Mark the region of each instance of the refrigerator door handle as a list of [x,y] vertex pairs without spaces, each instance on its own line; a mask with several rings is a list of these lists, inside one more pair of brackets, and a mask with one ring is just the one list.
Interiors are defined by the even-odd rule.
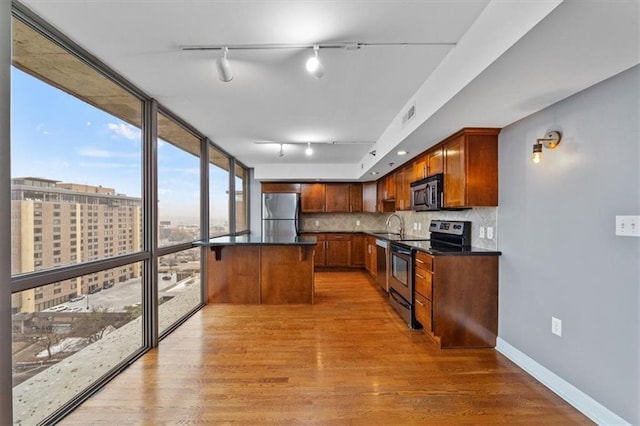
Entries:
[[296,201],[295,220],[295,228],[296,236],[299,236],[300,234],[299,222],[300,216],[300,198],[298,197]]

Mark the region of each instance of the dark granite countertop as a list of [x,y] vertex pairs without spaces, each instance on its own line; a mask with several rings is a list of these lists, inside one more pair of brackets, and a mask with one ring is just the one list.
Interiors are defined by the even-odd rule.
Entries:
[[402,241],[427,240],[429,236],[421,236],[406,234],[402,235],[385,230],[358,230],[354,231],[342,230],[305,230],[300,232],[304,234],[363,234],[389,241]]
[[447,255],[470,256],[498,256],[502,254],[500,251],[491,250],[474,247],[459,247],[442,243],[438,244],[434,244],[428,240],[426,241],[401,241],[399,243],[414,250],[422,251],[432,255]]
[[218,237],[203,241],[196,242],[194,245],[208,247],[225,246],[240,245],[314,245],[318,242],[315,237],[305,237],[301,236],[295,237],[271,237],[251,235],[241,235],[239,236],[228,236]]

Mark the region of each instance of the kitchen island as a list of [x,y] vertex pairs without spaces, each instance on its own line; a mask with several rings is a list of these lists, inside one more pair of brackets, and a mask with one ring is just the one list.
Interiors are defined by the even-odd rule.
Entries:
[[195,244],[209,248],[207,256],[207,303],[260,304],[312,304],[314,296],[314,254],[316,239],[312,237],[268,237],[249,235],[212,238]]

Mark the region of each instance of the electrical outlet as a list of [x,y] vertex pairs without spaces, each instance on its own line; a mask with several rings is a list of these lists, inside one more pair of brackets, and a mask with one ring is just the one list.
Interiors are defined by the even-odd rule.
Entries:
[[316,228],[319,227],[319,220],[315,220],[315,226]]
[[494,231],[493,227],[487,227],[486,229],[486,233],[487,239],[493,239],[494,235]]
[[418,222],[418,230],[421,230],[421,222]]
[[551,326],[551,332],[556,335],[558,336],[562,336],[562,321],[556,317],[552,317]]
[[485,237],[485,227],[480,227],[479,230],[479,237],[480,239],[484,239]]
[[415,221],[413,224],[413,230],[416,231],[418,230],[418,225]]
[[622,236],[631,236],[640,237],[640,216],[635,216],[627,215],[621,216],[620,215],[616,216],[616,222],[615,235]]
[[360,226],[360,220],[357,220],[356,222],[356,226]]

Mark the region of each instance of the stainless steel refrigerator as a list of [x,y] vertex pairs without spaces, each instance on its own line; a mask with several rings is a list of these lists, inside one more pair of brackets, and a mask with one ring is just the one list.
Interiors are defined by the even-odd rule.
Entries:
[[280,237],[296,237],[299,233],[300,205],[300,194],[294,193],[270,193],[263,194],[262,207],[262,235],[267,238]]

